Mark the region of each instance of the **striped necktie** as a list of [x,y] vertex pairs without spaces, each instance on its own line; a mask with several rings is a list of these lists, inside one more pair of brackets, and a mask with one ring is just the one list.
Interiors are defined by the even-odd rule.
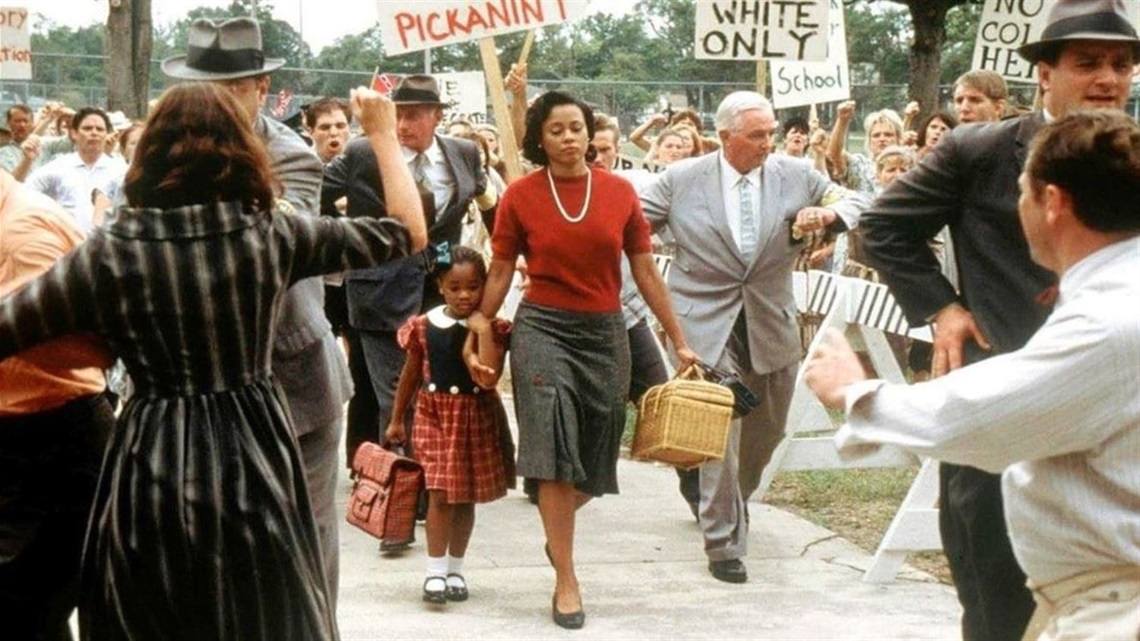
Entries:
[[412,163],[413,176],[423,207],[426,224],[429,229],[434,225],[436,217],[436,213],[434,193],[426,174],[426,169],[430,161],[427,159],[426,154],[420,152],[414,157]]
[[747,176],[742,176],[738,184],[739,190],[740,214],[740,251],[746,262],[750,262],[757,248],[758,238],[756,227],[756,216],[754,211],[753,198],[750,180]]

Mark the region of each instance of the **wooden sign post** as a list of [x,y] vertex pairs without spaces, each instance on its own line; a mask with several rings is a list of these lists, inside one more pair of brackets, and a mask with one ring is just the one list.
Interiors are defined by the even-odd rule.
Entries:
[[510,111],[504,91],[504,84],[499,59],[493,36],[480,39],[479,43],[484,72],[490,92],[492,105],[496,123],[506,123],[499,126],[500,151],[506,167],[507,176],[504,177],[508,183],[522,176],[522,171],[519,159],[518,146],[513,129],[510,125]]

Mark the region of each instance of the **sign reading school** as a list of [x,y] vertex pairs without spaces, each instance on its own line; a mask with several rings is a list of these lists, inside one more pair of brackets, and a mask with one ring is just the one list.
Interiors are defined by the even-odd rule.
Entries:
[[696,0],[695,28],[695,57],[699,59],[728,60],[756,60],[825,61],[828,57],[828,33],[830,0]]
[[0,79],[8,80],[27,79],[32,79],[30,36],[29,31],[29,15],[26,8],[0,7]]
[[[1056,0],[985,0],[976,41],[972,65],[973,69],[994,71],[1010,82],[1035,82],[1034,67],[1018,55],[1016,50],[1023,45],[1038,40],[1045,27],[1048,13]],[[1124,3],[1134,24],[1140,23],[1140,1],[1130,0]]]
[[843,5],[839,0],[831,0],[828,47],[829,56],[826,62],[794,62],[772,61],[772,103],[778,109],[798,106],[846,100],[851,97]]
[[378,0],[379,24],[385,52],[388,56],[462,42],[576,20],[585,14],[587,0],[420,0],[401,2],[390,0]]

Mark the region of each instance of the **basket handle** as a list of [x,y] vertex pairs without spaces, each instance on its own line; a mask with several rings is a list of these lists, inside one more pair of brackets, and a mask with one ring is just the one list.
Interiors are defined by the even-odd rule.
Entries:
[[705,380],[704,371],[700,364],[697,362],[693,362],[688,365],[677,372],[675,376],[676,379],[685,380]]

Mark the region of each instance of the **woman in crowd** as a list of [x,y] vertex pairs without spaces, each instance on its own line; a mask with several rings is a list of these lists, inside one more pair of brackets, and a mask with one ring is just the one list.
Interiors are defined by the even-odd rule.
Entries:
[[619,299],[621,252],[629,257],[633,279],[685,363],[695,361],[673,312],[666,288],[652,258],[649,229],[631,184],[590,165],[595,124],[593,113],[583,102],[560,92],[550,92],[540,96],[527,111],[523,151],[527,158],[543,168],[512,183],[500,202],[492,242],[494,255],[480,312],[469,319],[471,331],[478,332],[498,310],[507,291],[518,255],[526,256],[531,283],[516,314],[511,346],[511,366],[519,431],[518,473],[538,488],[538,502],[547,542],[546,552],[557,573],[551,613],[556,624],[568,628],[582,627],[585,617],[573,560],[575,511],[593,497],[617,492],[616,466],[625,419],[625,399],[629,382],[629,347]]
[[152,112],[124,186],[128,205],[40,278],[0,302],[0,359],[58,335],[97,332],[126,364],[137,390],[122,412],[105,457],[83,554],[80,624],[85,639],[337,639],[337,629],[326,586],[300,460],[280,388],[272,375],[270,346],[286,288],[302,278],[371,264],[422,249],[426,236],[419,199],[396,139],[394,106],[368,89],[352,97],[365,131],[372,133],[391,219],[334,219],[295,215],[275,208],[276,182],[264,147],[235,98],[223,87],[208,83],[188,83],[169,88]]
[[932,151],[935,146],[945,134],[956,127],[958,123],[955,116],[945,111],[938,111],[925,118],[919,128],[917,142],[916,159],[919,160]]
[[830,137],[828,148],[828,156],[834,171],[832,178],[841,185],[869,196],[875,193],[875,169],[874,160],[882,150],[890,146],[899,144],[902,136],[902,121],[896,112],[890,109],[885,109],[871,113],[864,119],[865,143],[866,154],[846,152],[845,147],[850,121],[854,115],[855,101],[846,101],[838,107],[835,125]]

